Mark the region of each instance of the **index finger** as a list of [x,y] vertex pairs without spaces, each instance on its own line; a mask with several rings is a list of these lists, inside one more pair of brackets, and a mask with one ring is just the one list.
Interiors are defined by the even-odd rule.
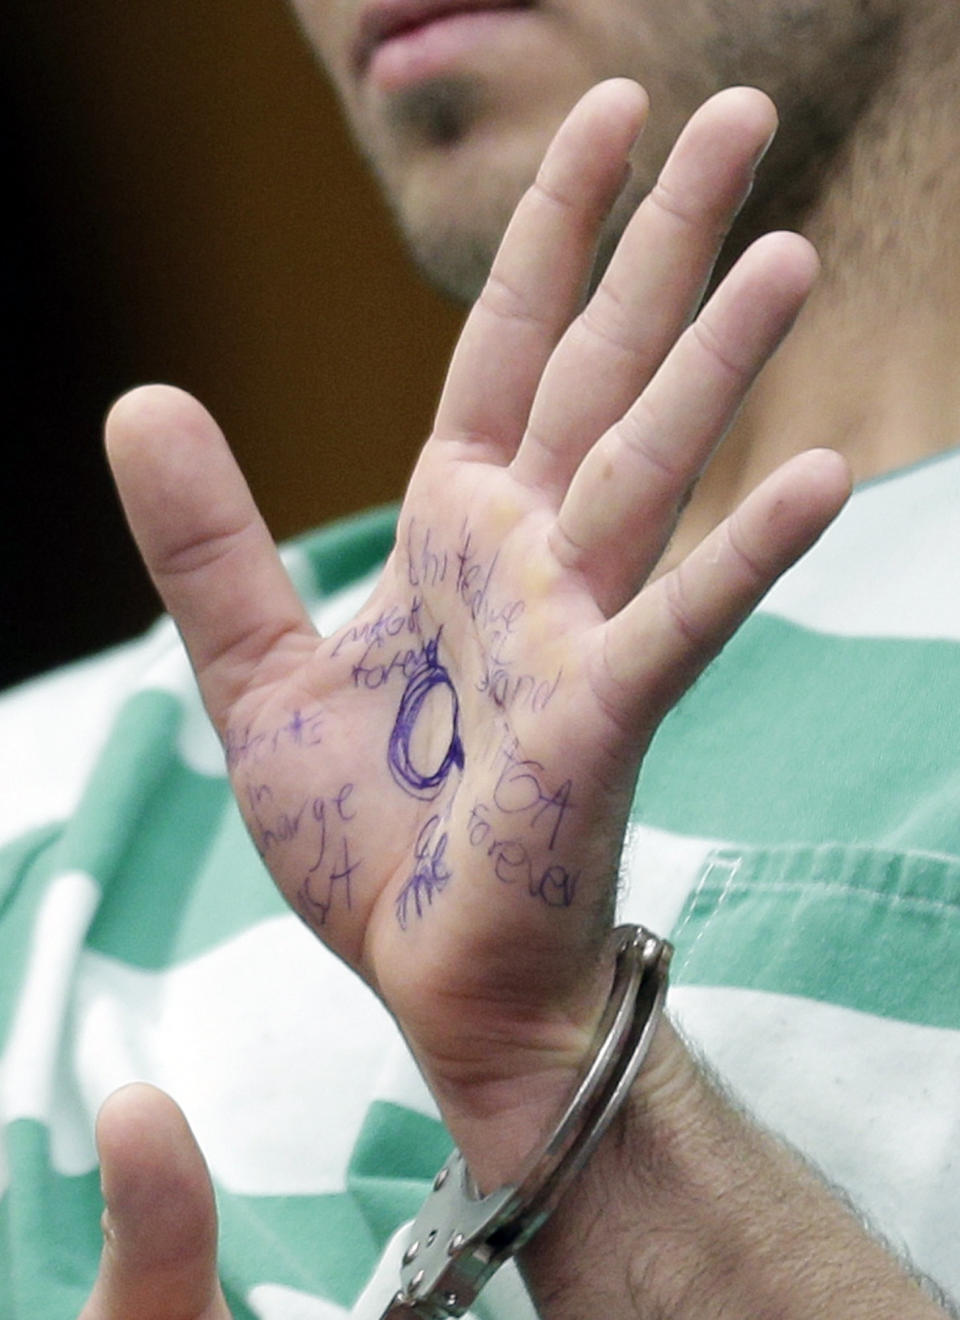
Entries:
[[590,274],[601,223],[623,184],[628,151],[645,119],[648,98],[638,85],[625,79],[614,79],[593,88],[575,106],[552,140],[533,185],[524,194],[508,227],[485,286],[466,323],[453,358],[437,414],[436,437],[483,441],[493,459],[508,462],[520,441],[539,379],[555,344],[580,306]]

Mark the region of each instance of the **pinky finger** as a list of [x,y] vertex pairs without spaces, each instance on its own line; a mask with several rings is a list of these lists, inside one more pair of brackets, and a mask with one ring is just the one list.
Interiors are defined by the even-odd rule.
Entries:
[[818,449],[799,454],[775,471],[679,565],[651,584],[605,625],[604,668],[605,700],[628,727],[651,730],[705,668],[781,574],[806,552],[842,508],[850,492],[850,472],[844,459],[832,450]]

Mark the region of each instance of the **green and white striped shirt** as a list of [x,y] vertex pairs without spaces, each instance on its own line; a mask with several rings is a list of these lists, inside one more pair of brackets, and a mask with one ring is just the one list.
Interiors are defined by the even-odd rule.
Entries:
[[[183,1106],[211,1165],[221,1214],[223,1287],[236,1320],[336,1320],[377,1315],[397,1283],[399,1230],[415,1213],[450,1142],[387,1013],[280,901],[244,831],[173,626],[163,620],[142,640],[27,685],[0,699],[0,1320],[74,1320],[91,1285],[99,1253],[99,1189],[92,1130],[98,1105],[115,1087],[138,1077],[168,1089]],[[882,1233],[949,1292],[960,1290],[960,454],[951,454],[860,488],[834,528],[784,579],[665,722],[645,762],[625,854],[622,915],[672,935],[677,947],[670,1001],[675,1018],[757,1116],[809,1155],[871,1218]],[[392,512],[378,511],[324,530],[288,550],[290,570],[323,629],[341,622],[362,600],[392,538]],[[518,1320],[529,1310],[509,1272],[494,1282],[478,1313]]]

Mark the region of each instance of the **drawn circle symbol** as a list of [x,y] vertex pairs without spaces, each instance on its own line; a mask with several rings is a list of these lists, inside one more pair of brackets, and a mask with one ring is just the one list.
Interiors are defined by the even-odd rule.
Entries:
[[[403,695],[389,740],[388,761],[392,775],[399,785],[414,796],[426,800],[436,797],[453,768],[463,769],[464,754],[459,732],[459,704],[453,685],[445,668],[437,662],[435,644],[427,650],[425,665],[412,675]],[[451,733],[446,752],[435,769],[428,773],[414,765],[411,746],[415,727],[430,693],[439,687],[445,687],[449,693],[451,704]]]

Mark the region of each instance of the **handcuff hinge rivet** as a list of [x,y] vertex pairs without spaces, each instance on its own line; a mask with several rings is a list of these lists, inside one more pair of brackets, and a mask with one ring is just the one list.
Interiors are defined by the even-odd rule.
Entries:
[[403,1264],[408,1265],[414,1260],[419,1252],[420,1246],[419,1241],[415,1241],[408,1246],[403,1257]]
[[464,1235],[458,1231],[451,1238],[448,1244],[448,1254],[452,1255],[461,1248],[465,1240]]

